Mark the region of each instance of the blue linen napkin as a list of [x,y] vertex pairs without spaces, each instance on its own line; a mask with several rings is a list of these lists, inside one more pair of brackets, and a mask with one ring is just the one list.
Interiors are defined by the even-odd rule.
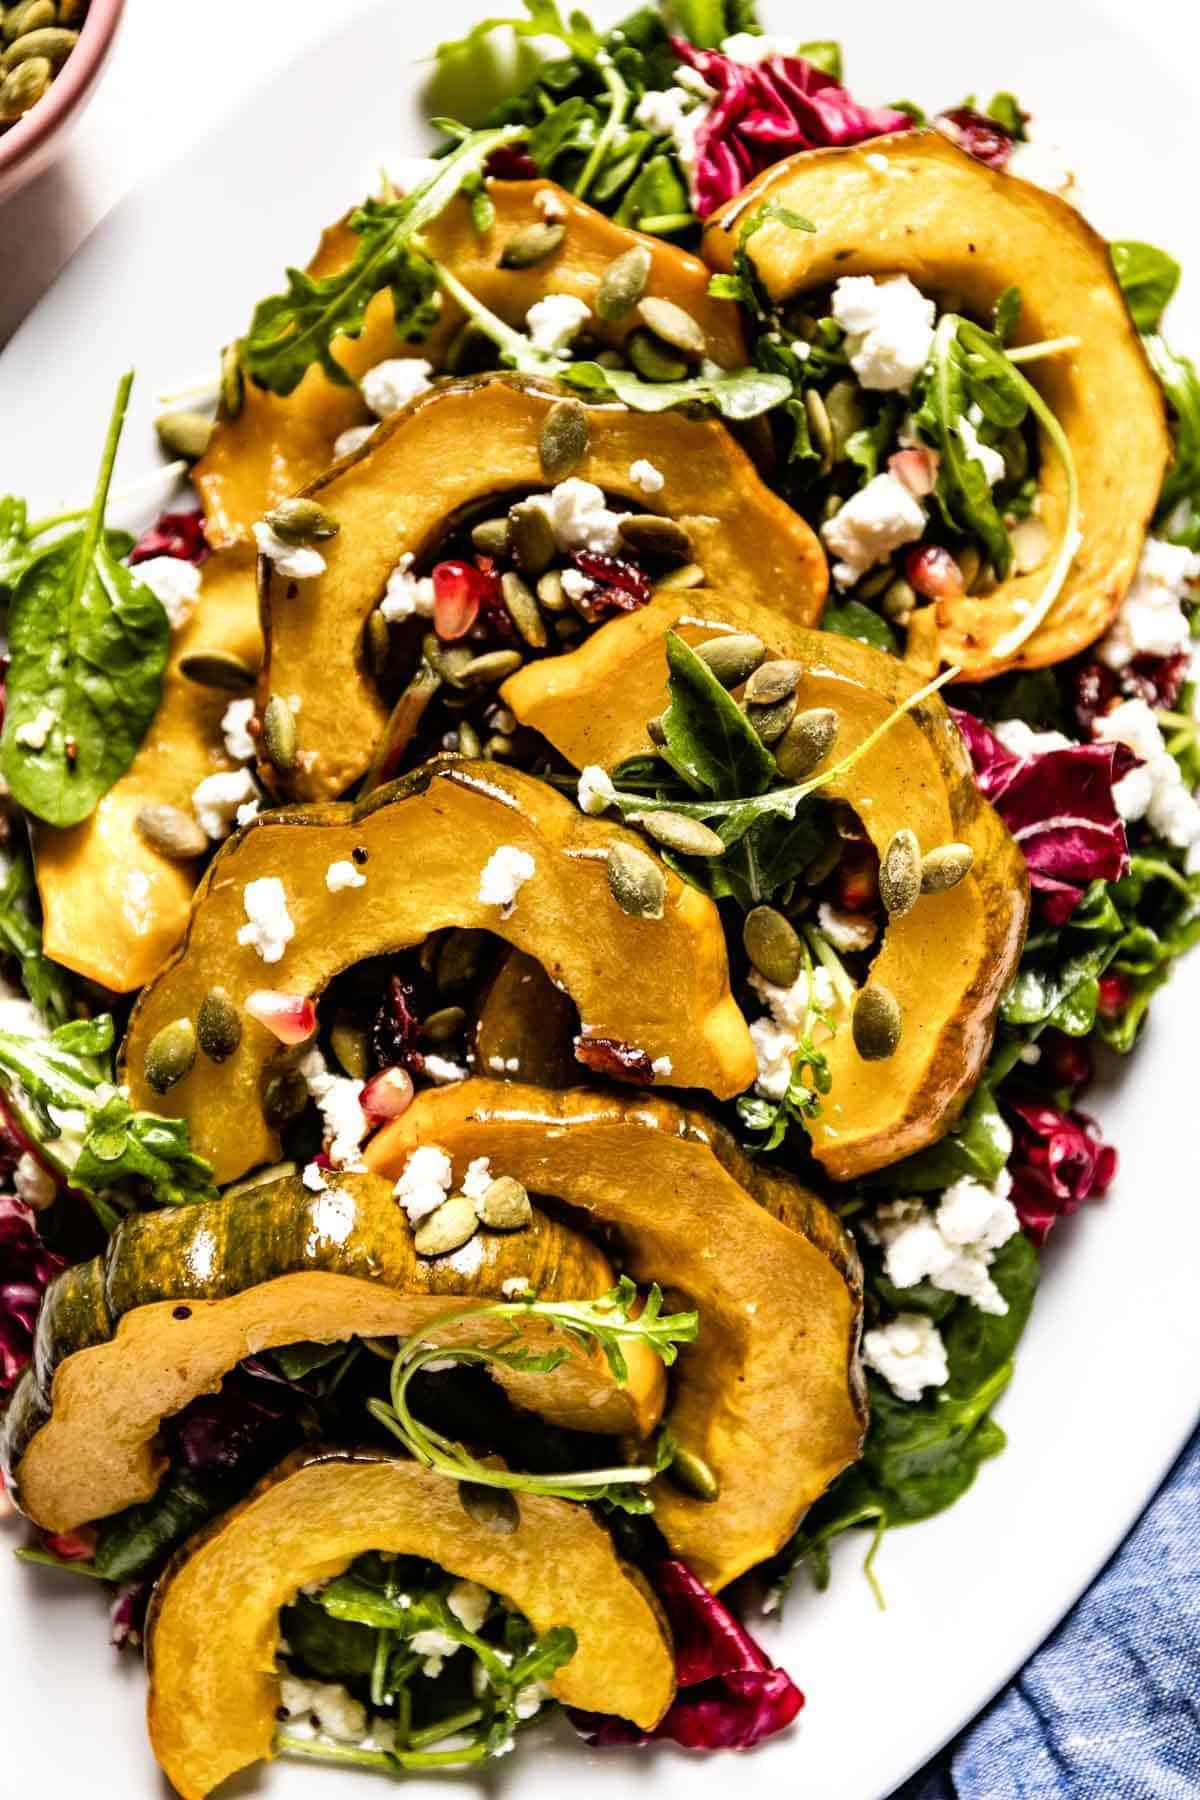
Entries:
[[1077,1606],[1005,1691],[965,1731],[945,1754],[894,1794],[893,1800],[1200,1800],[1200,1436],[1198,1431],[1128,1539]]

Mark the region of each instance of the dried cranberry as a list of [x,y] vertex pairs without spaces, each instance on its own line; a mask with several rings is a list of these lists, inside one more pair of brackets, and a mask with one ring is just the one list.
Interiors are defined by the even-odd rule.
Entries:
[[415,1048],[419,1027],[419,1020],[413,1008],[414,991],[412,985],[394,973],[390,978],[383,998],[377,1010],[371,1029],[371,1045],[376,1062],[382,1068],[399,1066],[418,1073],[423,1066],[423,1060]]
[[1124,673],[1123,687],[1130,696],[1143,699],[1153,708],[1170,709],[1175,706],[1181,690],[1189,676],[1192,657],[1188,649],[1167,657],[1143,656],[1136,657]]
[[905,573],[909,582],[918,594],[930,600],[959,599],[965,594],[965,584],[960,566],[952,554],[942,546],[931,545],[914,548],[905,556]]
[[154,524],[140,535],[128,557],[129,565],[164,556],[199,564],[208,556],[209,550],[204,533],[203,515],[199,510],[192,512],[165,512]]
[[476,568],[481,578],[479,621],[488,636],[508,641],[515,641],[517,634],[508,610],[504,603],[499,576],[494,559],[478,554],[475,558]]
[[491,179],[516,180],[536,179],[539,173],[538,166],[525,148],[517,144],[503,144],[491,152],[485,165],[485,175]]
[[999,170],[1006,169],[1012,155],[1014,140],[997,121],[968,107],[958,107],[941,114],[935,122],[936,126],[960,148],[987,167]]
[[593,584],[589,599],[594,610],[601,616],[606,612],[632,612],[648,604],[651,597],[651,582],[645,571],[630,561],[590,551],[582,551],[574,557],[575,568]]
[[601,1036],[579,1035],[574,1040],[575,1059],[590,1069],[613,1079],[640,1085],[650,1085],[654,1080],[653,1064],[645,1050],[621,1040]]
[[478,570],[469,563],[448,560],[436,564],[432,572],[435,599],[433,618],[437,636],[446,642],[464,638],[475,624],[482,602],[484,582]]
[[1111,971],[1099,978],[1098,1013],[1107,1023],[1116,1020],[1127,1006],[1132,994],[1132,980],[1127,974]]
[[1106,711],[1119,693],[1118,675],[1106,665],[1093,658],[1081,663],[1075,670],[1073,681],[1073,701],[1075,714],[1081,733],[1090,737],[1094,720]]

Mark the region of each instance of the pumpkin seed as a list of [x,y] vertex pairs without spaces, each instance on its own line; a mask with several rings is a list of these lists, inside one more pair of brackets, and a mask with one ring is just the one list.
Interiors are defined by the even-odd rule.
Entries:
[[537,266],[551,256],[561,247],[566,235],[565,224],[539,221],[520,228],[507,242],[500,256],[500,267],[507,269],[524,269]]
[[791,724],[797,710],[797,700],[793,694],[770,705],[746,705],[746,716],[762,742],[768,747],[772,747],[782,739]]
[[474,1203],[463,1194],[452,1194],[417,1226],[414,1236],[414,1245],[419,1255],[431,1257],[448,1254],[460,1248],[474,1236],[479,1225]]
[[773,659],[763,663],[752,675],[747,683],[745,697],[747,704],[768,706],[794,695],[803,672],[802,665],[797,661],[786,659]]
[[653,514],[630,514],[620,518],[619,533],[622,544],[637,557],[657,557],[682,564],[692,560],[692,541],[686,529],[673,519]]
[[519,502],[511,508],[508,517],[508,548],[516,567],[526,578],[535,579],[544,573],[555,559],[557,552],[557,543],[553,527],[544,508],[533,502]]
[[879,597],[891,582],[894,576],[894,567],[889,562],[861,580],[856,591],[862,600],[873,600]]
[[204,854],[208,847],[208,838],[194,817],[173,806],[163,803],[153,803],[142,806],[135,818],[138,832],[152,848],[172,860],[187,861]]
[[974,859],[974,852],[971,846],[964,843],[951,843],[934,848],[923,858],[921,866],[921,892],[925,894],[946,892],[957,886],[971,870]]
[[[426,662],[435,674],[455,688],[462,687],[462,673],[474,659],[473,651],[457,644],[445,645],[432,632],[423,639],[423,655]],[[420,670],[410,686],[415,687],[420,678]]]
[[295,717],[288,702],[278,695],[272,695],[268,700],[262,716],[262,743],[268,760],[278,773],[287,774],[295,768],[297,757],[297,731]]
[[797,712],[775,751],[779,772],[789,781],[802,781],[823,759],[833,745],[838,729],[838,716],[831,708],[815,708]]
[[514,740],[509,734],[497,733],[489,737],[483,747],[483,754],[486,760],[507,760],[513,756],[515,748]]
[[834,438],[834,455],[836,460],[843,459],[848,439],[866,424],[866,414],[856,381],[844,380],[833,385],[825,396],[825,403]]
[[464,1007],[451,1005],[439,1008],[424,1019],[420,1027],[421,1036],[433,1042],[446,1042],[458,1036],[465,1025],[466,1015]]
[[391,633],[389,624],[381,611],[376,609],[368,617],[366,629],[367,655],[372,673],[378,678],[385,674],[390,661],[391,651]]
[[684,1492],[697,1499],[708,1502],[716,1501],[720,1494],[720,1485],[710,1466],[703,1458],[681,1447],[677,1447],[672,1461],[667,1470],[668,1479]]
[[630,336],[626,344],[626,356],[636,373],[651,382],[672,382],[684,379],[688,372],[688,362],[683,358],[674,354],[648,332],[640,330]]
[[169,455],[192,461],[198,460],[205,455],[212,437],[214,426],[213,421],[204,414],[187,410],[164,413],[155,420],[155,428],[161,445]]
[[884,593],[882,599],[882,608],[885,616],[896,624],[903,625],[907,623],[917,602],[917,595],[910,583],[903,577],[897,577],[890,582]]
[[507,551],[509,538],[509,522],[507,516],[484,519],[472,527],[471,538],[473,547],[480,553],[495,557],[504,555]]
[[12,43],[27,33],[45,26],[52,26],[58,23],[58,15],[54,0],[24,0],[24,3],[9,7],[3,15],[3,39],[6,44]]
[[636,245],[612,260],[602,276],[595,303],[596,315],[607,323],[618,323],[627,318],[644,295],[653,264],[652,255],[644,245]]
[[532,1209],[526,1188],[516,1179],[502,1175],[491,1182],[479,1203],[479,1216],[483,1223],[493,1229],[510,1231],[526,1227],[532,1220]]
[[910,911],[920,895],[922,886],[922,860],[917,836],[910,828],[901,828],[894,833],[881,860],[878,882],[881,901],[890,917],[900,917]]
[[828,474],[833,467],[835,443],[833,426],[823,398],[815,388],[807,388],[804,394],[805,411],[811,440],[820,457],[820,474]]
[[53,71],[61,68],[78,41],[79,32],[56,27],[47,26],[30,31],[26,31],[12,42],[0,57],[0,73],[6,74],[20,65],[34,59],[48,61]]
[[724,855],[726,846],[717,833],[700,821],[669,811],[657,811],[646,814],[630,815],[630,823],[637,825],[656,842],[680,854],[710,858]]
[[587,409],[578,399],[568,398],[554,403],[546,414],[539,437],[539,453],[543,474],[548,481],[559,482],[571,474],[587,455],[590,437],[590,427]]
[[539,604],[544,610],[554,614],[560,614],[569,610],[570,603],[564,591],[561,573],[556,570],[549,570],[538,579],[536,592]]
[[206,993],[200,1005],[197,1020],[197,1037],[200,1050],[213,1063],[223,1063],[237,1050],[242,1036],[242,1022],[236,1006],[225,987],[215,986]]
[[570,612],[554,620],[554,628],[556,637],[559,642],[569,645],[577,641],[583,634],[583,625],[581,621],[574,613]]
[[670,571],[653,582],[653,593],[686,591],[704,586],[706,577],[703,568],[695,562],[689,562],[681,567]]
[[698,361],[706,355],[708,347],[706,335],[695,319],[675,302],[659,297],[646,297],[639,302],[637,310],[641,321],[659,341],[677,351],[689,361]]
[[761,905],[754,908],[747,914],[743,928],[743,944],[751,964],[770,984],[789,989],[797,980],[803,966],[803,946],[800,938],[787,918],[773,907]]
[[716,638],[698,647],[697,653],[724,688],[731,689],[740,686],[761,664],[765,655],[765,650],[761,640],[752,633],[734,633],[727,636]]
[[530,646],[540,649],[546,647],[548,636],[545,623],[533,593],[520,576],[510,570],[501,577],[501,592],[505,607],[521,638]]
[[13,124],[26,114],[43,96],[50,86],[53,78],[53,71],[49,61],[43,58],[34,58],[21,64],[0,81],[0,124]]
[[864,1061],[884,1061],[893,1055],[900,1041],[902,1030],[902,1014],[898,1003],[889,989],[874,983],[862,989],[857,996],[852,1013],[852,1036],[859,1055]]
[[225,418],[235,421],[240,415],[244,401],[244,376],[238,342],[224,346],[221,354],[220,371],[220,391],[222,412]]
[[145,1051],[144,1062],[145,1080],[156,1094],[165,1094],[191,1071],[196,1060],[197,1044],[196,1030],[189,1018],[184,1017],[176,1020],[160,1029],[151,1040]]
[[461,991],[469,987],[478,975],[486,953],[487,933],[469,928],[454,928],[448,931],[439,951],[436,968],[436,984],[439,994]]
[[496,684],[504,680],[522,666],[524,659],[522,653],[514,649],[490,651],[470,659],[461,672],[460,679],[465,686],[471,687]]
[[655,745],[661,746],[666,743],[665,714],[648,720],[646,726],[647,735]]
[[346,1075],[361,1082],[367,1078],[370,1067],[368,1036],[365,1030],[342,1019],[333,1025],[330,1035],[330,1043],[335,1059]]
[[498,1535],[510,1535],[518,1529],[520,1515],[516,1499],[511,1492],[482,1484],[462,1481],[458,1485],[459,1500],[465,1513],[476,1523]]
[[303,1113],[308,1103],[308,1091],[306,1082],[297,1069],[285,1069],[271,1078],[265,1089],[262,1103],[264,1120],[272,1130],[278,1131],[294,1121]]
[[223,649],[191,651],[180,658],[179,668],[182,675],[195,685],[241,695],[251,692],[256,684],[257,672],[253,666],[234,653]]
[[479,734],[469,719],[464,717],[460,719],[457,729],[459,754],[469,758],[477,758],[482,754],[483,746]]
[[667,885],[662,869],[654,859],[635,845],[619,842],[611,847],[605,860],[609,887],[614,899],[623,912],[634,917],[657,920],[664,916]]
[[340,530],[340,524],[328,511],[311,499],[297,497],[280,502],[265,514],[265,521],[283,542],[292,545],[305,545],[334,538]]

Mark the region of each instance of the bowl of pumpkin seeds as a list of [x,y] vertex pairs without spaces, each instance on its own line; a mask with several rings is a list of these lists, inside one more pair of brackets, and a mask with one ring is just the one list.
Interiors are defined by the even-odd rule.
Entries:
[[72,123],[79,117],[105,62],[123,10],[124,0],[15,0],[7,5],[0,0],[0,202],[50,165],[64,145]]

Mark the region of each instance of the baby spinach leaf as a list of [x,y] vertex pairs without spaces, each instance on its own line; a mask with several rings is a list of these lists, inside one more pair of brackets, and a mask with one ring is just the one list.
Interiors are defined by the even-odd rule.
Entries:
[[1110,253],[1119,284],[1126,299],[1134,324],[1141,333],[1157,331],[1166,307],[1177,289],[1181,274],[1180,264],[1164,250],[1143,242],[1128,240],[1110,244]]
[[96,1575],[113,1582],[126,1582],[153,1568],[167,1552],[192,1535],[211,1515],[216,1507],[183,1474],[173,1473],[151,1500],[102,1522],[92,1563]]
[[33,894],[33,879],[27,858],[21,855],[13,858],[0,885],[0,950],[16,959],[19,965],[22,983],[28,996],[52,1025],[59,1025],[69,1018],[72,1008],[72,996],[63,970],[43,953],[41,931],[30,911]]
[[[1200,524],[1197,520],[1197,498],[1200,493],[1200,377],[1192,360],[1171,350],[1161,335],[1154,333],[1144,337],[1144,344],[1164,392],[1170,414],[1175,448],[1174,459],[1165,479],[1156,516],[1156,526],[1168,528],[1172,537],[1196,545],[1200,540]],[[1181,502],[1186,503],[1188,515],[1181,529],[1174,515]]]
[[[129,766],[158,707],[171,629],[162,603],[131,570],[116,562],[104,530],[104,511],[132,381],[132,371],[119,384],[92,505],[81,528],[55,540],[34,555],[16,581],[9,610],[10,664],[0,764],[13,795],[30,813],[56,826],[70,826],[84,819]],[[21,744],[23,730],[43,734],[42,746]]]
[[985,1080],[976,1090],[956,1127],[939,1142],[868,1179],[870,1187],[884,1186],[893,1193],[938,1192],[964,1176],[991,1185],[1005,1165],[1012,1147],[1012,1137],[996,1103],[992,1089]]
[[716,796],[734,798],[759,794],[766,788],[775,772],[775,760],[731,695],[721,685],[707,665],[676,632],[667,633],[667,653],[671,702],[662,720],[666,746],[674,763],[695,783]]
[[895,633],[885,619],[862,602],[852,600],[826,608],[821,620],[821,629],[866,643],[894,655],[898,653],[898,642]]
[[996,301],[993,316],[993,328],[995,335],[1003,345],[1009,342],[1019,321],[1022,302],[1021,289],[1015,285],[1010,285],[1002,290]]
[[1030,1315],[1039,1282],[1040,1268],[1035,1250],[1023,1233],[1017,1233],[997,1251],[989,1273],[1009,1307],[1005,1314],[987,1314],[968,1302],[960,1302],[943,1333],[949,1370],[946,1392],[953,1398],[962,1399],[973,1395],[1010,1363]]
[[843,56],[841,44],[835,40],[811,40],[800,45],[796,54],[841,84],[843,78]]

